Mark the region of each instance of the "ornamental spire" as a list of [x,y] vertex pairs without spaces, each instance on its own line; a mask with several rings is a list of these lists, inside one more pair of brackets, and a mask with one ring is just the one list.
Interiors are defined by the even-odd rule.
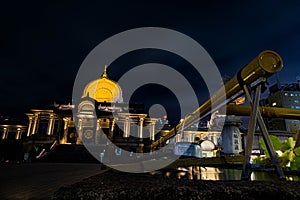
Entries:
[[104,69],[104,71],[102,75],[102,77],[107,77],[107,66],[105,64]]

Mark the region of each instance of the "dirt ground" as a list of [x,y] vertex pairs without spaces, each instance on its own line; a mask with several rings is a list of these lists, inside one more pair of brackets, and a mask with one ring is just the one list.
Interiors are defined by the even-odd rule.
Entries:
[[134,174],[119,172],[111,170],[106,172],[83,180],[70,186],[66,186],[61,188],[53,194],[52,199],[144,199],[162,199],[166,200],[181,199],[245,199],[249,200],[253,199],[286,199],[290,200],[295,199],[300,199],[300,181],[243,181],[239,180],[235,181],[215,181],[199,180],[201,181],[189,180],[186,178],[178,179],[175,177],[167,177],[162,173],[154,174]]

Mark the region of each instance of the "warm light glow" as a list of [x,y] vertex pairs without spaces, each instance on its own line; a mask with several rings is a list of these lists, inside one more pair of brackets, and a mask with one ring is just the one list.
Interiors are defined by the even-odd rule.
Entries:
[[238,105],[244,104],[246,99],[245,96],[241,96],[243,97],[238,97],[234,102]]
[[99,102],[123,102],[122,93],[122,91],[119,85],[115,82],[107,78],[106,71],[106,69],[100,79],[95,80],[91,82],[85,87],[82,98],[89,96],[91,98]]

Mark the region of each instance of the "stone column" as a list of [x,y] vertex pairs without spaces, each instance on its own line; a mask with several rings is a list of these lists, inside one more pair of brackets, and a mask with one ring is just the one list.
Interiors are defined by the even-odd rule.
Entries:
[[31,135],[35,134],[37,126],[38,118],[38,113],[35,113],[34,116],[34,120],[32,129],[31,134]]
[[124,121],[124,132],[123,136],[124,138],[128,138],[130,135],[130,118],[128,117],[126,117]]
[[139,139],[142,139],[143,137],[143,124],[144,118],[140,118],[139,121],[138,136]]
[[97,120],[96,128],[95,143],[96,144],[100,144],[101,137],[101,133],[100,128],[101,130],[100,123],[100,119]]
[[116,119],[114,117],[111,121],[111,125],[110,129],[113,134],[115,123],[116,123]]
[[177,134],[175,137],[175,143],[182,141],[181,140],[181,134]]
[[34,116],[31,114],[27,114],[29,121],[29,123],[27,131],[27,136],[30,136],[31,134],[31,132],[33,121]]
[[7,138],[8,128],[4,127],[3,130],[3,132],[2,139],[6,139]]
[[154,141],[155,139],[155,122],[151,122],[150,129],[150,140]]
[[112,118],[113,119],[109,119],[109,134],[108,138],[112,141],[113,140],[113,136],[114,124],[114,119]]
[[137,150],[136,148],[137,153],[143,153],[144,145],[142,142],[143,138],[143,125],[144,119],[145,118],[141,117],[139,119],[138,135],[138,141],[139,139],[138,144]]
[[78,136],[77,137],[76,144],[82,144],[82,140],[81,140],[83,136],[82,129],[82,119],[79,119],[78,126],[78,132],[77,130]]
[[54,118],[54,115],[52,114],[50,114],[50,116],[47,129],[47,135],[52,135],[53,133]]
[[188,132],[188,142],[194,142],[194,134],[190,132],[189,134]]
[[68,128],[69,120],[68,118],[63,118],[64,123],[63,136],[60,143],[63,144],[67,143]]
[[16,140],[21,139],[21,128],[17,128],[16,139]]

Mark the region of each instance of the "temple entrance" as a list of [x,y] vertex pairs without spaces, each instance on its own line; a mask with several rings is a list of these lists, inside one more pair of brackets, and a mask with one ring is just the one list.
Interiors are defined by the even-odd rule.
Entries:
[[77,136],[75,127],[70,127],[68,128],[67,139],[67,143],[70,143],[75,144],[77,139]]

